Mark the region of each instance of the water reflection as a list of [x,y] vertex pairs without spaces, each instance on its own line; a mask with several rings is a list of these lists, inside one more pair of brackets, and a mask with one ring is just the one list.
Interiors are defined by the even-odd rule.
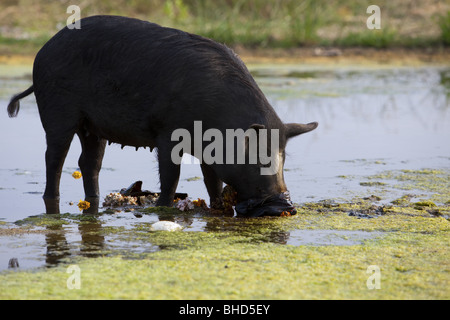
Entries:
[[[273,218],[242,218],[201,213],[162,214],[144,213],[138,218],[131,212],[120,212],[116,214],[85,214],[79,217],[62,214],[52,215],[44,230],[37,234],[31,236],[26,233],[20,236],[20,243],[26,244],[24,250],[14,252],[14,261],[20,262],[20,269],[27,269],[33,267],[53,267],[63,263],[71,263],[78,257],[94,258],[103,256],[120,255],[124,258],[134,258],[140,254],[153,252],[166,249],[164,245],[153,245],[146,236],[150,233],[150,225],[158,221],[171,221],[176,222],[184,227],[183,232],[205,232],[222,233],[226,236],[234,235],[253,243],[264,242],[271,242],[279,244],[287,244],[291,234],[271,224]],[[0,270],[4,270],[11,265],[11,256],[0,266]],[[7,245],[8,239],[18,240],[15,236],[9,237],[2,237],[1,247]],[[44,215],[36,217],[37,218],[48,219]],[[116,234],[115,230],[120,230]]]
[[[104,250],[106,246],[102,228],[102,222],[93,215],[88,223],[82,223],[78,224],[78,234],[82,237],[78,247],[79,251],[74,252],[74,243],[67,239],[67,235],[70,233],[65,228],[63,224],[59,224],[46,227],[45,240],[46,253],[45,254],[45,265],[48,267],[54,266],[72,257],[78,256],[87,257],[98,257],[104,255]],[[53,217],[57,220],[62,219],[59,217]]]
[[[228,236],[234,236],[242,237],[242,241],[246,241],[254,243],[269,242],[277,244],[298,246],[303,245],[323,246],[334,245],[342,246],[362,244],[366,240],[374,239],[384,234],[380,232],[354,231],[344,230],[298,230],[286,231],[272,223],[274,218],[248,218],[186,215],[178,216],[171,214],[162,215],[153,215],[155,220],[177,222],[185,227],[185,232],[203,232],[222,233]],[[89,222],[84,222],[78,225],[78,232],[81,237],[81,241],[75,250],[74,243],[71,244],[67,237],[71,238],[70,232],[64,229],[62,225],[48,227],[48,232],[45,237],[46,246],[45,263],[47,267],[54,266],[72,257],[81,256],[91,258],[114,254],[120,254],[125,258],[130,257],[137,253],[150,252],[167,249],[164,245],[155,246],[147,241],[131,240],[120,240],[112,246],[108,244],[105,235],[106,227],[101,215],[89,217]],[[194,225],[194,230],[189,230]]]
[[49,232],[45,235],[46,249],[45,260],[46,266],[50,266],[55,265],[62,261],[62,259],[69,257],[71,255],[69,243],[67,241],[64,233],[61,226],[56,227],[49,227],[47,228]]
[[81,240],[80,255],[84,257],[96,257],[104,255],[103,252],[106,247],[105,240],[105,236],[103,235],[102,224],[99,219],[93,219],[95,220],[88,223],[83,223],[78,225],[78,230],[81,236]]

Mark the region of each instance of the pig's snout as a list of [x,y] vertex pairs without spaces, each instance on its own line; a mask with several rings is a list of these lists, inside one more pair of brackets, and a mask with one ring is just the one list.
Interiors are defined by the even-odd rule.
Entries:
[[243,201],[238,203],[235,207],[236,213],[239,215],[250,217],[271,216],[295,215],[297,212],[292,203],[290,199],[289,191],[288,193],[287,191],[280,194],[270,196],[263,198],[254,198]]

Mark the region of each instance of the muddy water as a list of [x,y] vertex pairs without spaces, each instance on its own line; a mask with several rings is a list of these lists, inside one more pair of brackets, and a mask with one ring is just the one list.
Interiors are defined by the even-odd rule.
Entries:
[[[370,186],[362,186],[359,179],[347,179],[346,177],[361,177],[387,170],[433,168],[450,168],[450,68],[440,66],[414,68],[402,67],[332,67],[296,65],[252,65],[251,72],[284,122],[302,122],[319,121],[319,127],[315,131],[293,139],[288,144],[284,175],[293,201],[299,203],[324,199],[351,199],[354,195],[371,194]],[[23,100],[18,118],[9,119],[5,110],[10,96],[24,90],[31,84],[30,67],[0,67],[0,151],[0,221],[11,222],[45,212],[41,197],[45,186],[45,135],[41,126],[34,97],[30,96]],[[156,154],[145,150],[111,145],[107,147],[100,179],[101,195],[117,191],[137,180],[143,180],[143,189],[159,191]],[[89,241],[83,239],[82,232],[73,226],[64,226],[68,239],[49,239],[43,233],[4,238],[0,244],[0,270],[5,268],[9,259],[15,255],[21,257],[23,267],[54,263],[49,258],[59,254],[48,254],[54,243],[64,242],[68,246],[54,251],[64,256],[84,253],[95,254],[96,243],[105,243],[104,239]],[[78,167],[77,163],[80,152],[79,140],[75,137],[65,163],[61,184],[61,212],[79,213],[76,202],[84,197],[81,179],[76,181],[71,175]],[[199,165],[186,163],[182,168],[178,191],[188,193],[191,197],[208,199],[202,180]],[[138,219],[127,212],[114,216],[102,216],[95,227],[114,225],[132,226]],[[281,243],[294,244],[323,244],[323,234],[302,234],[310,240],[304,241],[299,231],[286,236]],[[201,217],[193,217],[186,231],[204,231],[206,223]],[[139,246],[128,243],[110,241],[109,250],[126,250],[132,247],[139,251]],[[138,221],[151,223],[158,220],[158,215],[142,216]],[[357,239],[365,239],[365,234],[357,234]],[[332,240],[324,244],[342,244]]]

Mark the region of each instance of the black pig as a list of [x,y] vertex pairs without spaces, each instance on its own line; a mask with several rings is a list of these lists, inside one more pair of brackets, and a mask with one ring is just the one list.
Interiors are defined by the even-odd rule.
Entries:
[[[80,20],[81,29],[64,28],[46,43],[36,56],[33,68],[33,86],[12,98],[8,108],[9,117],[17,116],[20,99],[34,92],[47,141],[46,162],[46,188],[43,196],[48,213],[59,213],[59,182],[64,161],[74,135],[78,135],[83,149],[78,163],[82,173],[86,199],[98,205],[99,192],[98,178],[107,141],[131,146],[157,148],[161,191],[157,206],[171,206],[180,175],[180,164],[173,161],[171,153],[179,141],[172,141],[172,132],[181,128],[194,135],[194,122],[201,123],[203,132],[213,127],[225,135],[227,129],[254,129],[260,141],[262,129],[268,130],[268,139],[276,129],[278,135],[277,146],[268,145],[265,151],[278,157],[279,163],[274,174],[262,175],[260,169],[265,166],[260,163],[203,162],[201,166],[212,207],[220,208],[222,204],[222,188],[224,182],[237,190],[236,213],[249,216],[279,215],[284,211],[295,213],[295,209],[286,195],[287,191],[283,176],[284,150],[288,139],[316,128],[318,123],[300,124],[283,124],[257,85],[244,64],[230,48],[200,36],[135,19],[116,16],[94,16]],[[247,135],[246,159],[249,159]],[[225,147],[215,152],[228,152]],[[202,141],[202,151],[208,143]]]

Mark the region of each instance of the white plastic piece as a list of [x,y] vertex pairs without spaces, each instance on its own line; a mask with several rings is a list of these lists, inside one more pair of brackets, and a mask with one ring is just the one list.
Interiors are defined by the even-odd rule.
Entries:
[[169,221],[158,221],[151,226],[151,230],[154,231],[178,231],[183,229],[183,227],[177,223]]

